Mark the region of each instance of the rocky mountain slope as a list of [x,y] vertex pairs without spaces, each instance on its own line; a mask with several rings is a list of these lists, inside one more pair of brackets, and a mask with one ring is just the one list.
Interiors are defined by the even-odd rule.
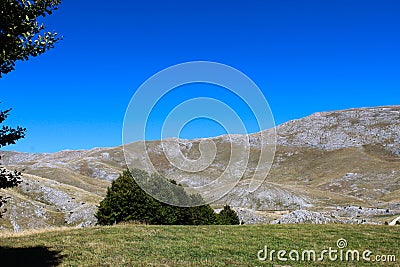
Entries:
[[[269,175],[260,188],[252,193],[248,193],[249,180],[257,164],[261,146],[259,133],[250,135],[250,158],[245,174],[236,187],[227,195],[213,204],[216,209],[227,203],[235,208],[245,223],[298,223],[302,222],[319,223],[335,222],[344,223],[387,223],[400,214],[400,106],[394,106],[316,113],[301,119],[288,122],[277,127],[277,148],[274,161]],[[86,226],[95,224],[94,213],[99,202],[104,196],[108,185],[126,168],[122,147],[74,151],[63,151],[51,154],[34,154],[2,151],[2,165],[10,169],[24,169],[24,181],[18,188],[0,191],[0,194],[10,196],[7,213],[0,222],[1,229],[19,230],[29,228],[38,228],[65,225]],[[190,174],[178,170],[171,165],[164,154],[160,140],[146,143],[150,160],[160,173],[170,176],[185,185],[193,185],[206,182],[225,170],[230,156],[230,140],[225,136],[212,138],[218,151],[215,159],[209,167],[201,172]],[[201,140],[179,140],[180,149],[185,156],[195,159],[199,156],[199,144]],[[142,169],[151,170],[145,156],[136,151],[134,142],[132,151],[133,165]],[[235,138],[232,142],[240,142],[240,138]],[[272,130],[266,130],[269,135]]]

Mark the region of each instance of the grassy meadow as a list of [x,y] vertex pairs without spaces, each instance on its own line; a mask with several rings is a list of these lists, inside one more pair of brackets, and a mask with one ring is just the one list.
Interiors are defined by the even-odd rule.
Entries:
[[[74,229],[66,228],[18,233],[0,233],[0,252],[1,266],[284,266],[400,266],[400,227],[361,225],[254,225],[232,226],[158,226],[125,224],[115,226]],[[325,261],[277,261],[276,253],[273,261],[260,261],[257,257],[257,252],[267,246],[269,250],[298,250],[301,254],[302,250],[314,250],[318,253],[330,247],[337,249],[336,241],[341,238],[346,239],[348,246],[342,250],[359,250],[361,254],[366,249],[372,251],[374,255],[395,255],[396,262],[377,263],[364,261],[357,262],[330,261],[326,255]]]

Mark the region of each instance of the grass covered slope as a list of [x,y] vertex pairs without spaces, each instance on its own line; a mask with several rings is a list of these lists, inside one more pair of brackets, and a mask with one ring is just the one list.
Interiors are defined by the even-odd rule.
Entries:
[[399,266],[400,262],[399,246],[400,242],[400,227],[376,226],[361,225],[357,226],[345,225],[258,225],[236,226],[158,226],[136,225],[119,225],[111,227],[100,227],[76,229],[66,229],[54,230],[31,233],[4,234],[0,236],[0,248],[1,266],[51,266],[60,264],[60,266],[271,266],[273,263],[292,266],[375,266],[373,262],[357,261],[343,262],[326,260],[322,262],[294,261],[259,261],[256,254],[267,245],[270,250],[314,250],[318,253],[330,247],[338,249],[336,243],[339,238],[347,239],[348,245],[343,251],[357,249],[361,252],[367,249],[373,252],[373,255],[395,255],[397,262],[388,263],[384,266]]

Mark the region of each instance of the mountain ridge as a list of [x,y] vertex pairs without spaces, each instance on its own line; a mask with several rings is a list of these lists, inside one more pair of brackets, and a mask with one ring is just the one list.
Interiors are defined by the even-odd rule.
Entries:
[[[298,222],[381,223],[388,221],[400,213],[400,105],[379,107],[350,109],[338,111],[318,112],[302,118],[284,123],[273,129],[268,129],[263,132],[269,135],[276,130],[277,136],[277,148],[273,165],[267,178],[259,189],[252,194],[247,193],[249,179],[254,171],[260,151],[260,133],[249,134],[250,144],[250,155],[247,169],[237,187],[222,199],[213,204],[216,209],[227,203],[234,207],[246,223],[258,223],[262,222],[279,223]],[[2,165],[10,169],[24,169],[24,183],[18,188],[2,191],[12,199],[7,206],[9,211],[5,215],[5,219],[0,222],[0,228],[15,230],[65,225],[86,226],[95,224],[94,212],[98,203],[104,195],[107,187],[126,167],[122,146],[108,148],[95,148],[88,150],[67,150],[51,153],[26,153],[3,151]],[[198,183],[210,181],[210,177],[220,174],[227,166],[229,150],[229,135],[189,140],[179,139],[181,153],[190,158],[197,158],[199,154],[199,141],[204,140],[212,140],[220,153],[207,170],[190,176],[173,168],[163,154],[160,141],[146,141],[149,151],[149,158],[161,174],[171,175],[179,181],[188,186]],[[149,162],[133,150],[136,167],[150,171]],[[231,142],[241,141],[239,136]],[[50,197],[59,194],[59,199]]]

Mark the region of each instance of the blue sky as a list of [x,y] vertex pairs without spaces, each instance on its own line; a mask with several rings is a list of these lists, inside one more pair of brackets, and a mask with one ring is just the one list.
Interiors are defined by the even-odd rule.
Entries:
[[[308,115],[314,112],[359,107],[400,104],[400,2],[396,0],[384,0],[290,1],[286,0],[274,1],[261,0],[253,1],[219,0],[187,1],[91,1],[65,0],[57,11],[45,20],[49,30],[56,30],[65,37],[54,49],[39,57],[17,64],[16,70],[0,79],[0,92],[1,110],[10,107],[14,109],[6,123],[10,125],[20,125],[28,128],[27,137],[16,144],[4,149],[31,152],[50,152],[66,149],[83,149],[121,145],[121,134],[125,110],[136,89],[151,76],[165,68],[179,63],[196,60],[213,61],[229,65],[245,73],[259,86],[269,103],[277,124]],[[187,138],[213,136],[222,133],[223,129],[214,122],[198,119],[185,127],[181,137]],[[199,96],[213,96],[213,88],[199,88]],[[238,111],[246,109],[238,103]]]

